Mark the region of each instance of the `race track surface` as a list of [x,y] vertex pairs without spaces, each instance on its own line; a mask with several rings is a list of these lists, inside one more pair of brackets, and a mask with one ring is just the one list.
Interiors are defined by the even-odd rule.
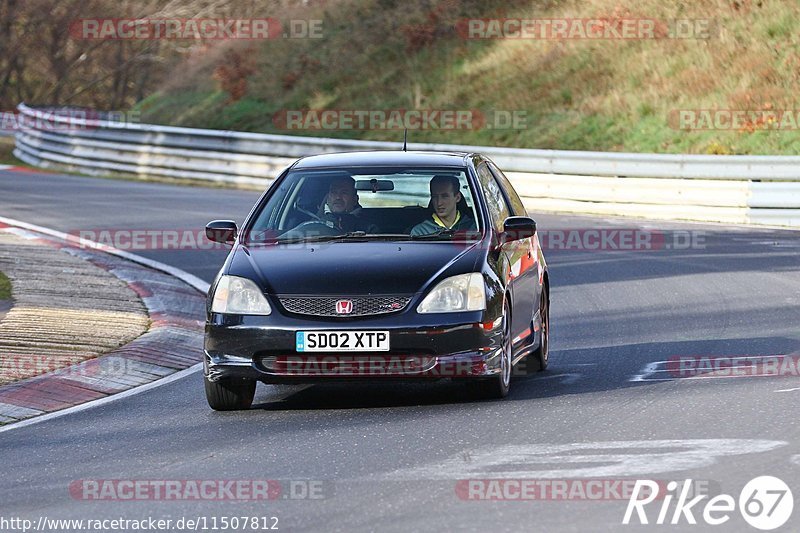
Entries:
[[[800,497],[800,431],[795,411],[800,396],[797,359],[800,324],[800,233],[789,231],[647,221],[531,214],[543,230],[552,286],[551,369],[536,376],[515,378],[507,401],[472,402],[460,383],[290,386],[259,386],[252,410],[221,414],[207,408],[200,373],[116,402],[0,434],[3,471],[0,495],[2,517],[99,519],[104,518],[205,519],[210,530],[212,517],[277,517],[279,531],[639,531],[654,527],[621,525],[628,501],[610,492],[598,502],[587,478],[607,488],[620,480],[650,479],[665,483],[691,479],[714,494],[729,493],[737,500],[746,482],[760,475],[778,476]],[[9,171],[0,171],[0,215],[67,232],[128,229],[201,230],[210,219],[227,218],[242,222],[259,193]],[[273,501],[250,501],[223,496],[222,501],[94,499],[83,480],[202,480],[266,480],[281,482],[282,490]],[[131,250],[211,281],[224,258],[225,251],[175,250]],[[571,494],[524,501],[471,500],[492,495],[487,478],[505,478],[506,497],[515,498],[510,480],[548,480],[569,483]],[[736,509],[725,526],[660,526],[659,530],[755,531]],[[595,250],[592,229],[618,230]],[[625,231],[639,237],[642,246],[620,246]],[[797,508],[785,528],[798,530],[800,512]],[[661,503],[647,506],[649,522],[655,522]],[[694,517],[702,524],[702,502],[694,507]],[[308,488],[317,498],[304,498]]]

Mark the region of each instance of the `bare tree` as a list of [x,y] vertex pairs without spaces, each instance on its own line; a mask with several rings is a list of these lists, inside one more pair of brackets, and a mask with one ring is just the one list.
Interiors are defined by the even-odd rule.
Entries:
[[1,0],[0,5],[0,109],[10,109],[22,100],[33,104],[80,105],[111,109],[128,107],[154,90],[168,77],[172,66],[196,50],[207,48],[208,44],[192,40],[163,41],[157,40],[93,40],[77,38],[71,31],[71,25],[79,19],[104,18],[210,18],[259,16],[266,3],[253,0],[238,2],[226,0],[38,0]]

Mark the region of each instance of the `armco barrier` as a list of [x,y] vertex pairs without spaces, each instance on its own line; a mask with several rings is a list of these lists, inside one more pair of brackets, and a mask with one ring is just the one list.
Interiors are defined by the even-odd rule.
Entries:
[[[484,153],[496,162],[508,175],[532,212],[545,211],[792,226],[800,226],[800,156],[727,156],[613,153],[501,148],[437,144],[409,143],[409,149]],[[69,124],[73,119],[22,104],[17,108],[34,125],[17,131],[15,156],[35,166],[67,169],[89,174],[131,174],[207,180],[264,186],[297,157],[343,151],[399,149],[401,143],[278,135],[85,120],[78,127],[50,128],[35,127],[36,117],[47,123]]]

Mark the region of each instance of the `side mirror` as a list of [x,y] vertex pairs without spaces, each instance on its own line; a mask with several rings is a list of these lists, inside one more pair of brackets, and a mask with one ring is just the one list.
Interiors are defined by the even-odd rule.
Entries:
[[236,223],[230,220],[216,220],[208,223],[205,228],[206,237],[211,241],[226,244],[231,244],[235,241],[238,231]]
[[537,228],[536,223],[532,218],[521,216],[514,216],[505,219],[503,229],[501,236],[501,242],[509,242],[529,238],[535,234]]

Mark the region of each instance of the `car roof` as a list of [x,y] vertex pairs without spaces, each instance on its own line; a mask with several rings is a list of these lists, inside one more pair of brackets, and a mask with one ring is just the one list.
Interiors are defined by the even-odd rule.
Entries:
[[359,151],[325,154],[309,156],[299,159],[291,168],[296,169],[325,168],[336,167],[359,166],[450,166],[465,167],[470,154],[462,152],[403,151]]

